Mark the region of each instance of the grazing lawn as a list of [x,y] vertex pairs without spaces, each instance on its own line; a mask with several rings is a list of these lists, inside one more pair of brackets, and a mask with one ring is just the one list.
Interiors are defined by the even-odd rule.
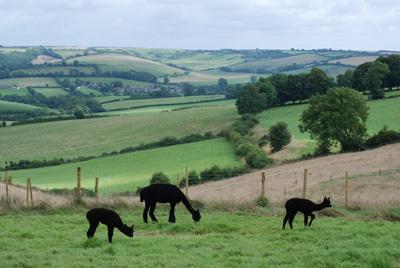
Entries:
[[50,214],[41,214],[37,212],[13,213],[1,216],[0,225],[2,236],[0,243],[0,258],[3,267],[174,267],[363,267],[399,267],[400,259],[400,239],[399,224],[385,221],[365,221],[342,218],[317,217],[311,228],[303,228],[302,217],[296,217],[293,230],[281,230],[282,218],[243,212],[220,212],[203,210],[201,222],[195,224],[182,205],[178,205],[176,214],[177,224],[167,224],[168,214],[166,209],[156,209],[160,224],[143,224],[140,209],[118,211],[126,223],[130,225],[134,223],[134,237],[130,238],[115,230],[112,245],[107,242],[107,229],[105,225],[100,224],[94,238],[87,240],[86,235],[88,223],[85,217],[86,210],[74,212],[54,212]]
[[[4,101],[0,100],[0,113],[5,114],[15,114],[27,112],[39,109],[39,107],[31,105],[13,102]],[[5,142],[5,141],[6,140],[2,141]],[[2,138],[1,136],[0,139]]]
[[60,96],[69,94],[62,88],[58,87],[54,88],[33,88],[36,92],[42,94],[47,97]]
[[182,178],[186,167],[197,170],[199,172],[215,164],[222,167],[235,167],[241,165],[240,161],[236,159],[233,150],[228,142],[224,138],[216,139],[186,144],[171,146],[101,158],[82,162],[42,168],[22,170],[18,170],[10,172],[14,182],[22,184],[26,183],[26,178],[30,176],[33,185],[42,188],[73,188],[76,184],[75,174],[78,166],[82,167],[82,186],[86,188],[94,189],[94,177],[100,177],[101,183],[100,192],[105,193],[128,191],[134,191],[137,186],[143,186],[148,184],[149,180],[153,173],[161,171],[170,176],[173,183],[176,182],[176,174],[180,173]]

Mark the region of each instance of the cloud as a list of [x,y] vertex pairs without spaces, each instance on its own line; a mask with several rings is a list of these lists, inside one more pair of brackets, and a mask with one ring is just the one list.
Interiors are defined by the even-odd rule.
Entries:
[[188,0],[96,0],[0,0],[0,32],[4,45],[85,45],[162,47],[177,48],[288,48],[292,47],[305,48],[316,48],[325,47],[375,50],[380,49],[397,49],[400,37],[400,3],[396,0],[312,0],[306,1],[284,0],[200,0],[196,1]]

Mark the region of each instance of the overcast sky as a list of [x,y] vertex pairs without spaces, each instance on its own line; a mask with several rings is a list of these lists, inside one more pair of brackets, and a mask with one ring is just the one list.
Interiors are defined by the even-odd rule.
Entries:
[[222,48],[261,48],[274,49],[297,48],[324,48],[370,50],[400,50],[400,0],[223,0],[8,0],[0,0],[0,45],[42,45],[113,46],[163,48],[217,49]]

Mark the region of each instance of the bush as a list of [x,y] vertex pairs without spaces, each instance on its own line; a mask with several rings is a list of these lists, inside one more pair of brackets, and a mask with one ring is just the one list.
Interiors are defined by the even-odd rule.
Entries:
[[278,122],[270,128],[269,133],[269,140],[272,148],[272,152],[276,152],[280,150],[286,145],[290,143],[291,139],[291,135],[287,128],[287,124],[283,122]]
[[211,168],[203,170],[200,174],[201,178],[201,182],[206,181],[214,181],[237,176],[242,174],[246,172],[248,170],[244,167],[225,168],[221,168],[215,165],[211,167]]
[[188,181],[189,185],[195,185],[200,184],[200,178],[196,171],[194,170],[193,170],[188,173]]
[[262,168],[266,166],[268,164],[272,163],[272,159],[268,158],[264,151],[260,150],[262,149],[257,148],[252,150],[246,155],[245,159],[248,166],[252,168]]
[[369,138],[367,140],[365,144],[367,148],[373,148],[393,143],[400,142],[400,132],[395,131],[393,130],[389,130],[387,126],[384,126],[380,131]]
[[262,196],[259,196],[256,200],[257,207],[258,206],[263,207],[267,207],[269,202],[267,198]]
[[153,174],[151,180],[150,179],[150,184],[159,184],[157,183],[164,184],[170,184],[170,178],[169,180],[168,176],[161,172],[157,172]]

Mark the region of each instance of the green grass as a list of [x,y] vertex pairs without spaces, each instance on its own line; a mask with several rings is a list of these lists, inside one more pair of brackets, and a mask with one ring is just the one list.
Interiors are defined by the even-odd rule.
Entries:
[[118,70],[123,71],[135,70],[136,71],[143,71],[147,72],[152,73],[157,76],[161,76],[166,74],[183,73],[183,71],[179,69],[154,61],[149,60],[127,55],[112,53],[107,54],[91,55],[79,57],[68,60],[68,63],[72,63],[73,60],[77,60],[82,63],[89,64],[95,64],[99,65],[101,70],[106,71]]
[[[0,114],[15,114],[27,112],[39,109],[39,107],[31,105],[13,102],[4,101],[0,100]],[[8,137],[4,137],[4,139],[5,140],[1,142],[5,143],[6,142],[5,139]],[[0,139],[3,139],[3,137],[0,137]]]
[[2,238],[0,242],[0,259],[3,267],[224,267],[361,267],[399,267],[400,259],[400,245],[399,224],[390,222],[350,220],[345,218],[332,218],[318,217],[311,228],[303,228],[300,215],[295,220],[295,229],[281,231],[281,217],[274,217],[238,212],[229,213],[203,210],[201,221],[197,224],[193,222],[183,206],[179,205],[177,209],[177,224],[167,224],[168,213],[165,209],[156,209],[160,224],[143,224],[141,218],[141,209],[118,211],[127,224],[134,224],[135,233],[133,238],[126,237],[115,229],[112,245],[106,241],[107,231],[105,225],[100,224],[94,238],[87,240],[86,235],[88,223],[85,217],[86,211],[70,212],[59,212],[51,214],[27,213],[13,213],[1,216],[0,227],[2,231]]
[[96,100],[100,103],[109,102],[107,101],[121,100],[128,99],[131,97],[129,96],[103,96],[99,97],[95,97]]
[[79,87],[77,90],[82,93],[87,95],[92,94],[96,96],[103,96],[103,94],[99,91],[98,90],[86,87]]
[[213,84],[214,85],[218,83],[218,79],[222,77],[226,79],[230,84],[245,83],[249,83],[252,75],[261,76],[255,74],[245,73],[229,72],[225,72],[217,70],[212,70],[210,71],[197,71],[191,72],[186,75],[182,75],[174,77],[170,77],[170,81],[176,83],[185,82],[189,82],[194,85],[209,85]]
[[23,184],[29,176],[32,180],[32,184],[43,189],[50,188],[73,188],[76,184],[75,174],[77,166],[80,166],[82,170],[82,187],[89,188],[94,190],[94,177],[100,177],[100,192],[105,193],[128,191],[134,191],[137,186],[142,186],[147,185],[152,174],[161,171],[170,176],[173,183],[176,181],[176,174],[180,173],[182,178],[186,167],[197,170],[199,172],[215,164],[222,167],[232,167],[241,165],[240,161],[235,158],[233,150],[228,141],[221,139],[210,140],[187,144],[178,145],[101,158],[82,162],[50,167],[26,170],[22,170],[10,172],[14,182]]
[[350,57],[339,59],[335,59],[328,62],[332,63],[336,63],[338,62],[342,64],[357,66],[363,63],[373,61],[379,57],[377,56],[359,56],[355,57]]
[[198,102],[203,102],[207,101],[220,99],[224,99],[224,95],[204,95],[200,96],[192,96],[164,98],[139,99],[137,100],[126,100],[115,102],[111,102],[102,105],[106,110],[125,109],[137,107],[150,106],[160,105],[167,104],[180,104]]
[[47,159],[59,157],[69,158],[79,156],[94,155],[144,143],[152,142],[167,136],[181,137],[194,133],[203,133],[209,131],[217,133],[232,123],[234,119],[238,116],[235,107],[231,105],[218,106],[160,113],[147,113],[79,120],[71,120],[24,125],[7,128],[0,128],[0,165],[3,165],[4,161],[13,161],[23,159]]
[[5,96],[9,95],[13,95],[24,96],[29,94],[28,90],[25,88],[0,88],[0,95]]
[[127,79],[110,77],[69,77],[68,79],[75,81],[75,79],[80,79],[80,80],[92,82],[99,83],[99,82],[111,84],[111,83],[116,81],[120,81],[124,84],[122,85],[127,85],[141,88],[145,88],[152,87],[153,85],[153,83],[144,82],[140,81]]
[[58,87],[59,85],[54,78],[48,77],[24,77],[22,78],[16,78],[0,79],[0,85],[7,85],[11,87],[11,86],[15,85],[19,87],[29,87],[27,86],[36,87],[44,87],[48,86],[49,87]]
[[57,87],[59,88],[55,87],[57,88],[33,88],[36,92],[42,94],[47,97],[59,96],[63,95],[67,95],[68,94],[63,88]]
[[86,73],[84,74],[90,75],[95,71],[94,67],[90,66],[43,66],[39,65],[32,68],[23,69],[14,71],[11,73],[15,73],[21,71],[28,74],[33,75],[52,73],[63,73],[64,75],[68,75],[70,74],[70,70],[79,70],[79,72]]

